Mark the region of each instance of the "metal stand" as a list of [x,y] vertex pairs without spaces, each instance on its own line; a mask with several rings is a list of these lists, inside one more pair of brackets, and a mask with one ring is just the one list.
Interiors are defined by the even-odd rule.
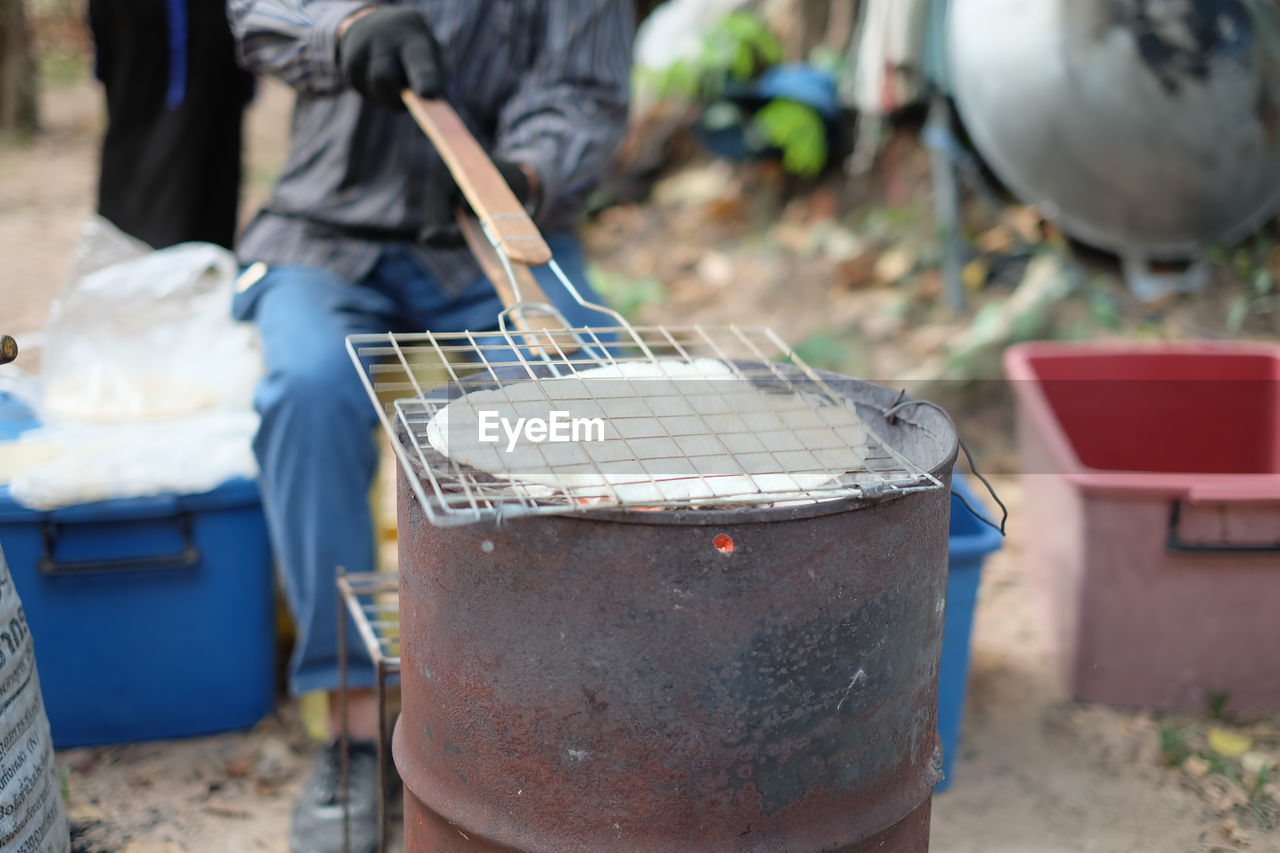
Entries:
[[370,573],[348,574],[339,567],[336,582],[338,597],[338,639],[340,682],[339,699],[341,724],[341,788],[343,800],[343,850],[350,851],[348,780],[348,664],[346,648],[347,614],[351,618],[375,668],[378,709],[377,761],[379,776],[378,812],[379,818],[379,850],[386,851],[388,841],[388,809],[391,792],[388,755],[388,736],[387,691],[393,680],[398,683],[400,671],[399,640],[399,573]]

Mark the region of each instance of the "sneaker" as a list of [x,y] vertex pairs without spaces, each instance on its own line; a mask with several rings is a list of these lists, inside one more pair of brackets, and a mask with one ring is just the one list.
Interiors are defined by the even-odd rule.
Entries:
[[[343,799],[341,793],[341,740],[322,748],[317,757],[312,772],[303,787],[296,804],[291,824],[289,841],[291,853],[343,853]],[[378,840],[378,779],[376,745],[372,742],[351,742],[348,754],[350,828],[350,853],[376,853]]]

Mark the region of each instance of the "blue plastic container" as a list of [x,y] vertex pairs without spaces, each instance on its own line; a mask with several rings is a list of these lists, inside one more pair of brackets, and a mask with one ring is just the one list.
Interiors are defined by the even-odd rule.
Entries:
[[[971,630],[983,563],[987,556],[1002,546],[1001,534],[980,520],[953,495],[950,520],[948,585],[939,681],[937,726],[943,747],[944,779],[935,787],[935,793],[942,792],[948,787],[957,750],[967,683]],[[957,475],[953,478],[952,489],[964,495],[975,508],[985,512],[985,506],[977,499],[966,480]]]
[[55,744],[59,748],[188,736],[251,727],[271,709],[275,692],[275,634],[271,551],[257,487],[252,481],[234,480],[206,494],[106,501],[44,512],[23,508],[0,488],[0,539],[33,635],[45,701]]

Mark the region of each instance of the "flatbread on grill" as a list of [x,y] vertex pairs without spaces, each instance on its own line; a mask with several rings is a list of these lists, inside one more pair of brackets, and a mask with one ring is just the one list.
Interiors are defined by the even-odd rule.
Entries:
[[[587,501],[600,499],[630,505],[666,504],[767,494],[777,501],[817,497],[845,472],[864,470],[867,456],[867,431],[851,408],[793,390],[769,388],[738,375],[725,363],[708,358],[690,362],[668,361],[617,364],[586,370],[569,377],[513,382],[499,388],[474,391],[455,400],[436,413],[427,427],[427,440],[436,451],[452,461],[510,482],[519,493],[530,497],[559,492]],[[498,425],[496,442],[481,441],[481,416],[514,429],[520,418],[550,421],[554,411],[563,422],[579,421],[578,441],[531,441],[522,429],[512,447],[508,431]],[[585,424],[595,418],[601,424],[588,428]]]

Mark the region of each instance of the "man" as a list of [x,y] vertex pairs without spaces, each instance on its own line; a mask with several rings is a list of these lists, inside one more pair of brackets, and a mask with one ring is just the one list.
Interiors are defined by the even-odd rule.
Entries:
[[124,231],[159,249],[187,241],[207,241],[231,248],[237,222],[241,169],[242,116],[253,90],[253,78],[238,68],[224,6],[219,0],[89,0],[88,17],[96,48],[96,71],[105,88],[108,122],[102,145],[97,212]]
[[[585,283],[581,254],[571,231],[585,196],[604,171],[625,129],[633,22],[629,0],[415,0],[395,5],[351,0],[229,0],[229,14],[245,67],[275,74],[298,90],[290,153],[270,202],[245,231],[239,247],[245,269],[234,306],[237,318],[254,321],[261,331],[268,372],[256,399],[263,421],[255,443],[273,536],[299,635],[290,668],[293,691],[333,690],[338,684],[334,572],[372,570],[374,541],[367,496],[376,467],[375,412],[343,347],[346,334],[369,332],[495,328],[500,303],[451,225],[458,192],[437,154],[400,104],[401,88],[448,100],[490,152],[503,175],[541,227],[561,267],[575,282]],[[295,808],[291,840],[294,851],[336,851],[342,838],[337,745],[324,748]],[[353,850],[371,850],[376,837],[374,745],[377,706],[366,690],[351,707]],[[602,320],[577,306],[544,268],[539,282],[575,326]],[[352,684],[372,686],[374,673],[353,632],[348,630]]]

